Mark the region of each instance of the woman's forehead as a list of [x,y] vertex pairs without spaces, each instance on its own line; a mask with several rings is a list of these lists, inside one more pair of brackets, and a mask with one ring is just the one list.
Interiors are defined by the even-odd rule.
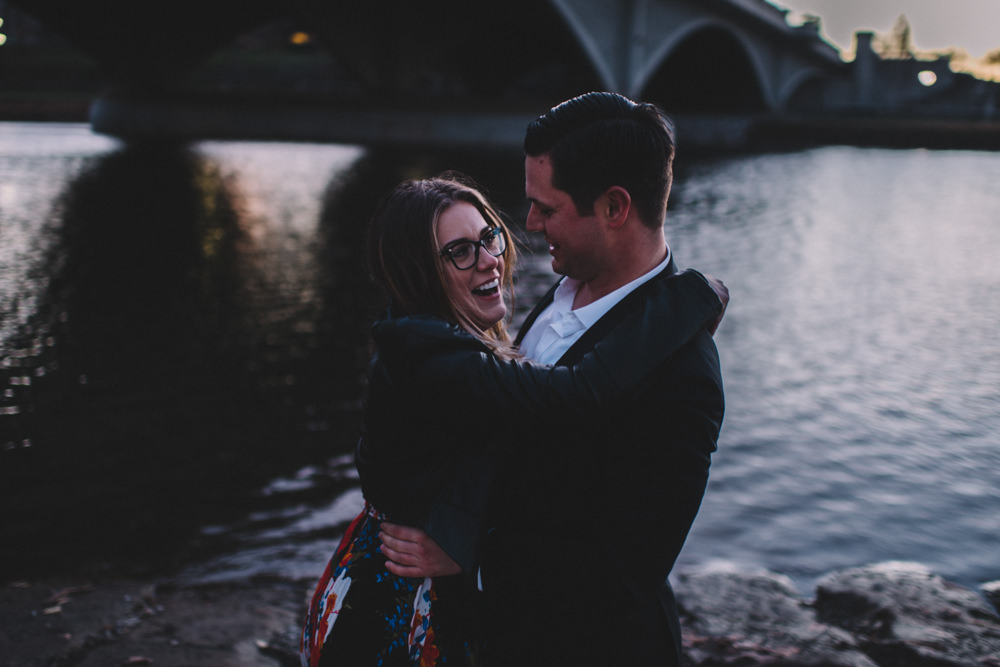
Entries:
[[436,234],[439,240],[443,243],[465,238],[472,239],[479,239],[491,226],[475,206],[467,202],[460,201],[453,204],[443,211],[438,218],[436,225]]

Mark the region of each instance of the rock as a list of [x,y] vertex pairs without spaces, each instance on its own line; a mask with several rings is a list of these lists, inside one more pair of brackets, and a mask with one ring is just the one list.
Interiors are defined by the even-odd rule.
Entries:
[[[818,582],[815,601],[803,601],[787,578],[770,572],[741,570],[725,564],[677,573],[675,589],[684,633],[684,650],[688,665],[696,667],[740,667],[750,665],[793,667],[1000,667],[1000,616],[978,593],[945,580],[918,563],[888,562],[828,574]],[[1000,582],[984,585],[983,592],[994,597],[1000,592]]]
[[879,664],[936,667],[979,665],[1000,665],[1000,617],[977,593],[949,582],[916,563],[888,562],[829,574],[818,582],[815,604],[818,621],[842,628],[855,636],[863,651]]
[[259,640],[256,643],[259,652],[274,659],[282,667],[301,667],[301,660],[299,650],[299,643],[301,636],[301,622],[287,626],[279,631],[274,631],[269,641]]
[[981,586],[981,590],[982,592],[993,606],[996,611],[1000,612],[1000,581],[993,581],[995,582],[990,582]]
[[790,580],[780,575],[762,571],[740,571],[726,564],[679,573],[675,588],[683,626],[684,652],[691,664],[700,667],[732,665],[766,665],[832,667],[876,667],[876,663],[863,654],[852,637],[841,629],[818,623],[811,608],[800,599]]

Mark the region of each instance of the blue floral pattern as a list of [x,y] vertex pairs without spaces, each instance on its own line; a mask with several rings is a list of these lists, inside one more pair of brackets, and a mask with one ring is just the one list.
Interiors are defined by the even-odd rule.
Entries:
[[[474,625],[458,620],[475,610],[462,608],[473,600],[462,595],[450,595],[452,588],[439,600],[441,586],[435,580],[398,577],[387,570],[378,535],[380,523],[385,517],[368,504],[352,522],[318,584],[304,624],[301,646],[302,667],[323,667],[327,665],[374,665],[388,667],[421,667],[450,666],[473,667],[478,664],[478,645],[474,637]],[[442,615],[445,620],[453,618],[457,621],[442,627]],[[454,613],[441,607],[448,605],[449,597]]]

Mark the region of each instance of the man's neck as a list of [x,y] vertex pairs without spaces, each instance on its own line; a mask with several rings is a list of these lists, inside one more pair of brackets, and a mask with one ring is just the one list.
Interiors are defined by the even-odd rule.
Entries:
[[581,281],[573,301],[573,310],[588,305],[651,271],[667,258],[669,251],[665,241],[659,244],[653,244],[654,252],[646,249],[642,253],[626,262],[622,262],[619,269],[615,271],[607,271],[587,281]]

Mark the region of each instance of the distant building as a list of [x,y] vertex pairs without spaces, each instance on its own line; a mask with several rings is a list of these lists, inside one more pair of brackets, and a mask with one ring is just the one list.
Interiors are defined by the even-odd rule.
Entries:
[[872,48],[873,32],[858,32],[856,55],[850,69],[851,78],[846,81],[831,82],[826,101],[829,111],[857,115],[966,119],[973,120],[1000,120],[1000,83],[979,79],[969,74],[951,71],[948,57],[944,56],[929,61],[915,58],[897,59],[883,59]]

